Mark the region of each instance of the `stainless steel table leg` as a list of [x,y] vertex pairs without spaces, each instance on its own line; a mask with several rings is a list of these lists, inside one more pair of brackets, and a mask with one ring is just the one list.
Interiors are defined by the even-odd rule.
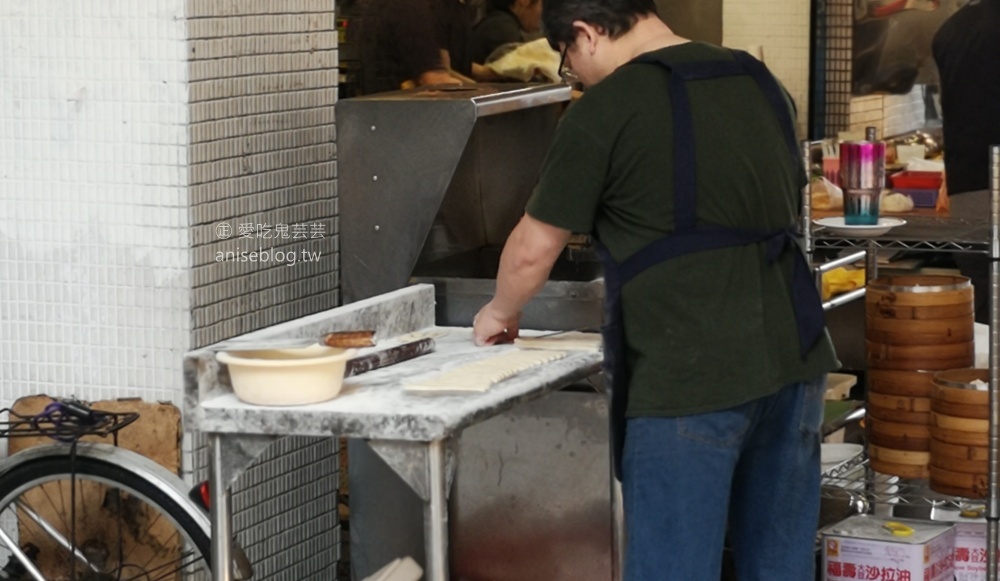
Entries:
[[625,524],[621,482],[616,479],[612,472],[611,477],[612,511],[612,556],[611,560],[612,572],[612,581],[621,581],[623,577],[623,567],[626,545]]
[[445,466],[445,445],[443,440],[435,440],[428,444],[426,457],[428,473],[429,500],[425,507],[425,543],[427,572],[426,581],[449,581],[448,540],[447,485]]
[[231,546],[232,533],[230,499],[230,493],[223,477],[223,454],[220,434],[208,434],[210,459],[209,464],[210,495],[211,499],[210,514],[212,529],[211,549],[212,553],[211,558],[212,576],[214,581],[233,581]]
[[990,333],[989,348],[990,389],[989,454],[988,475],[989,493],[987,499],[987,581],[999,581],[997,560],[998,552],[997,544],[1000,531],[1000,462],[1000,376],[1000,300],[1000,238],[1000,145],[993,145],[990,149],[990,223],[991,227],[990,240]]

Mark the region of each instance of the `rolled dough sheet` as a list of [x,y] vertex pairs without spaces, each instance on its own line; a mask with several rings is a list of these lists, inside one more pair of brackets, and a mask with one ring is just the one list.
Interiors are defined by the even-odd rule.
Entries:
[[565,357],[568,354],[564,351],[538,350],[522,350],[518,349],[461,366],[444,373],[425,378],[416,379],[403,385],[409,391],[482,392],[487,390],[493,385],[522,371]]
[[601,335],[597,333],[589,333],[577,331],[572,331],[549,336],[537,337],[526,336],[515,339],[514,344],[519,347],[527,349],[539,349],[573,351],[585,351],[596,352],[601,349]]

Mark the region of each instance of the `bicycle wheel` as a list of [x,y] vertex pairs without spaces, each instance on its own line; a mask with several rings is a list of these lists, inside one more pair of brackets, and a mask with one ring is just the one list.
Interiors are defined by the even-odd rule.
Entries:
[[[47,455],[21,460],[0,472],[0,521],[8,532],[14,533],[23,555],[28,554],[45,581],[174,581],[208,578],[210,542],[204,514],[199,512],[160,475],[151,477],[149,472],[114,464],[137,455],[97,449],[97,457],[93,456],[95,445],[80,444],[76,458],[71,460],[68,447],[58,446]],[[18,576],[8,575],[10,579],[36,579],[30,574],[24,574],[17,556],[11,547],[0,544],[0,563]]]

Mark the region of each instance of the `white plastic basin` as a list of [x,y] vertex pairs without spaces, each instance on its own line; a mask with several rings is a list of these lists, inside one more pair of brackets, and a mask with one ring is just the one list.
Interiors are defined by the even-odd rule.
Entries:
[[220,352],[216,356],[218,361],[227,365],[235,394],[241,400],[250,404],[270,406],[289,406],[319,403],[335,398],[340,392],[344,377],[346,362],[355,356],[356,349],[333,348],[318,344],[302,348]]

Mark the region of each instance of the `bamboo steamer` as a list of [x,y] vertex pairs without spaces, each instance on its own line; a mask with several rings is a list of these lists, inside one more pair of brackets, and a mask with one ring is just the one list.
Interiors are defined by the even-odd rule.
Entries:
[[968,327],[969,315],[956,318],[938,319],[888,319],[868,314],[866,318],[866,335],[870,335],[872,331],[880,331],[884,334],[895,339],[887,342],[895,344],[919,344],[910,340],[909,334],[915,333],[934,334],[936,339],[945,342],[957,342],[971,340],[974,336],[974,331],[969,331]]
[[929,467],[930,488],[939,493],[970,498],[985,498],[988,491],[988,474],[973,474],[953,471],[932,466]]
[[903,478],[921,479],[925,479],[930,476],[929,465],[925,464],[900,464],[887,462],[875,459],[870,459],[869,462],[870,467],[877,472],[884,474],[899,476]]
[[974,389],[973,382],[989,383],[989,370],[980,368],[969,368],[943,371],[936,374],[931,398],[933,410],[945,416],[960,417],[983,420],[989,420],[989,392]]
[[916,397],[930,397],[932,392],[935,371],[929,370],[908,370],[870,369],[868,373],[869,391],[889,395],[898,395]]
[[989,420],[978,419],[944,415],[936,412],[931,412],[931,425],[950,430],[957,431],[962,431],[988,434],[989,424]]
[[896,345],[866,341],[867,347],[867,361],[869,368],[880,369],[913,370],[921,369],[928,370],[945,370],[971,366],[974,362],[975,352],[974,341],[955,343],[943,343],[936,345]]
[[[960,324],[951,326],[943,325],[936,330],[926,328],[933,323],[940,323],[936,321],[911,321],[920,325],[912,325],[912,332],[905,329],[911,325],[894,325],[892,330],[876,328],[884,325],[884,319],[882,325],[869,324],[866,333],[866,339],[873,342],[897,345],[926,345],[931,346],[955,342],[968,342],[974,340],[974,329],[965,328],[964,321]],[[891,321],[896,324],[902,321]]]
[[[929,478],[933,429],[960,430],[945,417],[944,426],[934,423],[934,403],[931,397],[934,389],[936,372],[972,366],[975,358],[973,304],[973,290],[969,278],[958,276],[916,275],[881,277],[870,281],[866,287],[866,306],[865,333],[869,382],[867,406],[871,424],[868,433],[872,469],[906,478]],[[942,411],[956,411],[947,406]],[[946,444],[962,445],[959,441]],[[960,435],[956,439],[970,440]]]
[[988,472],[988,447],[969,446],[950,444],[932,439],[930,446],[930,465],[956,472],[976,474],[983,474]]
[[883,408],[894,409],[902,411],[919,412],[931,412],[931,399],[923,397],[916,397],[887,395],[874,392],[869,394],[869,403],[874,406]]
[[955,403],[988,406],[989,402],[989,391],[974,389],[974,382],[989,383],[989,370],[984,368],[963,368],[943,371],[934,374],[934,390],[935,398]]
[[988,470],[989,406],[989,392],[976,390],[973,386],[974,381],[989,382],[989,369],[966,368],[943,371],[936,374],[932,391],[931,472],[930,488],[936,492],[972,498],[981,498],[985,493]]
[[875,302],[870,302],[868,306],[883,319],[910,320],[943,319],[951,319],[974,314],[973,302],[965,302],[936,306],[906,306]]
[[[866,286],[866,338],[868,343],[869,367],[892,369],[930,369],[937,370],[971,366],[974,359],[973,289],[968,278],[956,276],[918,276],[878,277]],[[970,362],[949,367],[942,367],[944,359],[948,364],[968,358]],[[930,366],[920,366],[924,361],[931,362]]]
[[[935,312],[920,310],[927,307],[936,307],[972,304],[973,291],[970,280],[962,276],[934,275],[907,275],[902,276],[879,277],[866,284],[866,306],[870,309],[885,312],[884,318],[922,318]],[[912,312],[922,314],[900,317],[896,316],[897,312],[911,312],[898,307],[915,307],[919,309]]]
[[947,443],[970,446],[977,446],[981,447],[989,445],[988,436],[988,432],[972,432],[939,427],[932,424],[929,428],[931,439]]
[[930,451],[915,451],[899,450],[872,445],[869,448],[870,458],[889,463],[905,465],[927,465],[930,461]]
[[868,438],[872,445],[900,450],[929,451],[931,442],[930,429],[928,425],[889,422],[870,417],[867,421],[870,430]]
[[867,412],[871,417],[889,422],[908,424],[929,425],[931,421],[931,412],[914,412],[874,406],[869,403],[867,407]]

